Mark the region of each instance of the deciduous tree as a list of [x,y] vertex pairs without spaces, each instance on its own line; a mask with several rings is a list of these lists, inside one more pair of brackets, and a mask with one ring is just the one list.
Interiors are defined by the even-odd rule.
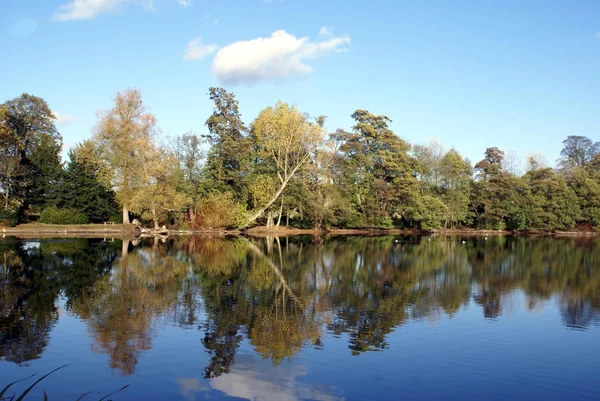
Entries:
[[147,149],[154,146],[154,139],[156,131],[156,118],[148,112],[147,107],[143,101],[141,92],[137,89],[128,89],[123,92],[119,92],[115,95],[113,108],[97,113],[98,121],[94,129],[93,140],[98,148],[99,155],[108,168],[104,170],[101,178],[116,191],[118,201],[122,208],[123,224],[129,224],[129,214],[135,194],[141,187],[148,184],[144,179],[144,164],[146,160],[145,153]]
[[252,137],[257,154],[261,161],[271,164],[278,184],[275,191],[268,196],[268,200],[255,211],[248,220],[248,225],[259,217],[277,200],[284,190],[292,177],[309,162],[311,156],[323,140],[322,128],[318,123],[309,121],[308,116],[298,111],[296,107],[279,101],[275,106],[263,109],[252,125]]
[[562,158],[558,161],[563,168],[570,168],[575,167],[586,168],[588,165],[600,151],[600,142],[595,142],[588,138],[583,136],[570,136],[562,142],[564,146],[561,152]]
[[14,209],[23,204],[27,207],[29,203],[40,208],[55,201],[54,189],[58,180],[61,167],[60,154],[62,139],[55,126],[55,117],[46,101],[42,98],[24,93],[18,97],[8,101],[0,106],[0,165],[0,180],[5,210]]

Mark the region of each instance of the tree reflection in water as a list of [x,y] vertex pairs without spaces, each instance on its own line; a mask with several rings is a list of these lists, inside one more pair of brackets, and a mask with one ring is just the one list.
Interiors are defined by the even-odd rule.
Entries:
[[96,240],[49,240],[24,242],[10,239],[0,242],[0,358],[21,364],[39,358],[47,344],[49,334],[58,317],[56,301],[61,291],[67,299],[65,306],[69,309],[73,302],[79,299],[92,288],[96,280],[109,272],[116,257],[114,244]]
[[170,323],[199,330],[201,344],[210,357],[204,372],[205,378],[215,378],[232,370],[241,341],[247,339],[259,355],[276,365],[293,357],[305,347],[326,347],[324,332],[336,334],[348,342],[349,352],[356,354],[388,348],[388,334],[412,320],[435,320],[444,315],[452,316],[471,303],[481,308],[484,318],[501,318],[506,300],[517,290],[525,294],[527,309],[536,310],[553,297],[557,297],[562,320],[567,327],[585,329],[597,322],[600,310],[600,244],[598,238],[553,238],[477,237],[462,239],[450,237],[416,238],[372,237],[334,237],[323,240],[309,237],[259,239],[182,237],[165,241],[156,239],[133,246],[125,242],[120,252],[118,244],[87,240],[63,241],[40,241],[36,247],[16,241],[3,241],[0,251],[0,358],[20,363],[36,358],[42,353],[57,315],[56,300],[63,293],[68,311],[80,317],[87,325],[93,339],[93,350],[109,355],[111,367],[126,375],[134,373],[140,353],[151,348],[153,338],[163,325]]

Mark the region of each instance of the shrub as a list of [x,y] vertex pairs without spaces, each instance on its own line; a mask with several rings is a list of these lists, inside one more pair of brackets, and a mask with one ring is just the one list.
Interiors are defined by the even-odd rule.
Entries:
[[18,221],[18,214],[15,212],[0,210],[0,226],[11,227],[13,227],[17,225]]
[[83,213],[75,209],[60,209],[52,207],[44,209],[41,213],[39,222],[47,224],[88,224],[88,217]]
[[193,223],[194,228],[237,228],[244,224],[245,216],[245,208],[236,201],[230,193],[211,193],[206,197],[198,201],[195,210],[195,219]]

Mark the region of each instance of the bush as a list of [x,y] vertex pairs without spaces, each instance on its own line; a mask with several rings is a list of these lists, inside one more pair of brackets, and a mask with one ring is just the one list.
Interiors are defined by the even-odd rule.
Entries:
[[236,201],[230,193],[212,193],[197,202],[195,209],[195,219],[193,222],[193,228],[200,228],[211,229],[220,228],[238,228],[245,223],[245,208]]
[[60,209],[52,207],[44,209],[41,213],[39,222],[47,224],[88,224],[88,217],[83,213],[75,209]]
[[15,212],[0,210],[0,226],[11,227],[13,227],[17,225],[18,221],[18,214]]

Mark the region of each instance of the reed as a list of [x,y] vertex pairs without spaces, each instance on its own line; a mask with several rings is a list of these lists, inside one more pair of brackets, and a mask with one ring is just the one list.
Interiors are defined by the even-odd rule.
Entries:
[[[36,385],[52,374],[59,370],[60,370],[72,364],[66,364],[59,367],[44,375],[37,380],[27,388],[18,396],[14,393],[11,397],[5,395],[10,388],[14,385],[21,382],[28,380],[36,376],[35,374],[23,379],[18,380],[8,384],[0,392],[0,401],[21,401],[25,399],[25,398]],[[122,391],[129,387],[129,384],[117,390],[101,397],[96,401],[112,401],[107,398]],[[81,395],[76,401],[81,401],[86,397],[93,394],[98,394],[100,393],[91,391]],[[43,401],[49,401],[49,397],[45,391],[42,392],[44,396]]]

